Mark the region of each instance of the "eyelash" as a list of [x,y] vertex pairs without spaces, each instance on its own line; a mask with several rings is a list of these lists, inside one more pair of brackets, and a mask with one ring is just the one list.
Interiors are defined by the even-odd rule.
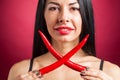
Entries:
[[[58,7],[50,7],[48,10],[52,11],[59,10],[61,9]],[[76,7],[71,7],[70,9],[74,11],[77,11],[75,10],[79,11],[81,9]]]
[[49,10],[52,11],[59,10],[59,7],[50,7]]
[[73,7],[70,9],[74,10],[78,10],[79,12],[80,8],[74,7]]

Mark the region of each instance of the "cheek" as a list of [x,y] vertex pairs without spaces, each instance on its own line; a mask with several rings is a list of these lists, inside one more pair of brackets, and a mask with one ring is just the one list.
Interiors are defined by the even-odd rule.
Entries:
[[80,15],[79,17],[75,17],[74,19],[74,23],[77,29],[80,30],[81,30],[82,26],[82,20]]
[[80,17],[75,17],[76,22],[80,27],[82,24],[82,19],[80,15],[77,15]]
[[49,13],[50,14],[45,14],[45,20],[48,28],[51,27],[55,26],[55,24],[57,20],[57,16],[54,15]]
[[49,21],[50,16],[47,15],[49,14],[45,14],[45,20],[48,27],[50,24],[50,19]]
[[76,34],[80,35],[81,34],[82,26],[82,21],[81,16],[79,17],[75,17],[74,20],[76,28]]

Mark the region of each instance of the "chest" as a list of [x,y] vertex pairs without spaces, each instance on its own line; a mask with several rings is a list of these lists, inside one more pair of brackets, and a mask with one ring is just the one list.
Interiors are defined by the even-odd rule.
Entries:
[[65,67],[63,68],[59,68],[51,72],[46,74],[42,77],[44,77],[44,80],[83,80],[81,76],[80,77],[80,72],[78,72],[67,67],[68,68]]

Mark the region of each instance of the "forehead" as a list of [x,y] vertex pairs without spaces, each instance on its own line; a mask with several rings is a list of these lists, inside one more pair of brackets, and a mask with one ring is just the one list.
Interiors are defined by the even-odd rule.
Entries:
[[78,2],[78,0],[46,0],[46,4],[48,4],[50,2],[55,2],[61,4],[67,4],[71,3]]

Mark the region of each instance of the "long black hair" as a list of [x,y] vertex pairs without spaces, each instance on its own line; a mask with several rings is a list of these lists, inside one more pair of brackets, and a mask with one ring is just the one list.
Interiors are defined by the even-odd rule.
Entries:
[[[85,54],[87,54],[91,55],[96,56],[95,47],[95,42],[94,27],[94,21],[93,10],[91,0],[78,0],[80,7],[80,12],[82,19],[82,31],[80,35],[80,41],[84,38],[82,37],[86,37],[84,36],[89,33],[90,35],[90,36],[87,42],[82,49],[87,53]],[[36,17],[35,26],[34,33],[33,48],[33,53],[32,58],[34,58],[41,55],[46,53],[47,51],[48,53],[48,49],[45,46],[40,36],[39,35],[38,30],[40,29],[45,35],[50,42],[51,42],[51,38],[47,30],[47,28],[44,16],[44,12],[46,1],[47,0],[39,0],[37,8]]]

